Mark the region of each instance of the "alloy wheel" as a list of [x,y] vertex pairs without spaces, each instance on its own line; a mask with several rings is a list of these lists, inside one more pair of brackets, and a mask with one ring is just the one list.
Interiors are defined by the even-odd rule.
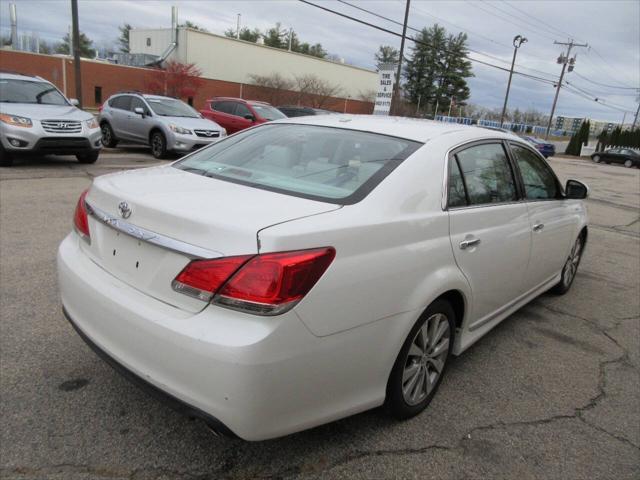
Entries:
[[416,405],[423,401],[433,390],[441,375],[448,357],[451,335],[448,318],[443,313],[436,313],[428,318],[416,333],[409,349],[403,372],[402,383],[403,398],[408,405]]
[[582,251],[583,243],[582,238],[578,238],[575,243],[568,258],[563,271],[563,283],[568,287],[572,282],[577,272],[578,267]]
[[624,163],[624,166],[628,168],[631,168],[633,164],[634,163],[630,160],[626,160]]
[[593,160],[595,163],[599,163],[600,161],[600,157],[599,155],[595,155],[593,158]]
[[153,134],[151,145],[152,153],[154,157],[159,158],[163,153],[164,146],[163,144],[163,140],[160,134],[155,134],[154,136]]
[[101,128],[102,136],[102,144],[105,145],[111,145],[111,139],[112,141],[110,127],[109,129],[108,125],[104,124]]

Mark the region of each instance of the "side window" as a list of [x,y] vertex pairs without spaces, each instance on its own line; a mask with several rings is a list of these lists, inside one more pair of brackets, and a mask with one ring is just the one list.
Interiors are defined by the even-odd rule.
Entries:
[[526,198],[531,200],[550,199],[557,198],[559,192],[556,178],[550,167],[538,155],[526,148],[512,144],[511,147],[513,154],[521,173],[524,185]]
[[468,200],[471,205],[502,203],[516,200],[517,196],[514,178],[507,156],[501,143],[484,144],[468,148],[455,154],[463,178]]
[[235,106],[236,105],[232,102],[225,101],[222,101],[218,102],[213,102],[212,104],[212,108],[213,110],[228,114],[234,114]]
[[448,188],[448,207],[455,207],[467,205],[466,193],[463,180],[460,171],[458,163],[454,156],[450,158],[450,166]]
[[110,106],[117,109],[128,110],[130,105],[131,100],[131,96],[127,95],[122,95],[110,101]]
[[247,106],[241,103],[237,103],[236,106],[235,115],[240,117],[244,117],[247,115],[253,115],[252,113]]
[[149,115],[149,110],[146,105],[140,98],[136,97],[132,97],[129,109],[132,111],[139,107],[143,109],[145,113],[145,115]]

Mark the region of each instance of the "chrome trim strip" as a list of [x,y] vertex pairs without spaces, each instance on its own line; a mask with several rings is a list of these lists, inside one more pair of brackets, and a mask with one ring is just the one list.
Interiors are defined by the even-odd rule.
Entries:
[[159,247],[195,258],[216,258],[224,255],[220,252],[211,250],[184,242],[175,239],[134,225],[121,219],[115,217],[89,204],[85,199],[85,204],[87,213],[102,223],[116,230],[139,240],[155,245]]

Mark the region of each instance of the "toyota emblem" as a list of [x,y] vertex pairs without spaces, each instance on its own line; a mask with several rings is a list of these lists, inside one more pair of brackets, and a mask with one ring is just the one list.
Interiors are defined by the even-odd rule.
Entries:
[[130,217],[132,210],[126,201],[123,201],[118,204],[118,209],[122,218],[126,219]]

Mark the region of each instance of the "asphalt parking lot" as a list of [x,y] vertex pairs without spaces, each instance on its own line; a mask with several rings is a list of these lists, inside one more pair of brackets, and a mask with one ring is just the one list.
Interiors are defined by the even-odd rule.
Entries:
[[8,479],[135,479],[310,478],[460,478],[632,479],[640,473],[640,170],[576,159],[551,159],[551,163],[563,180],[571,177],[585,181],[592,188],[588,205],[591,221],[587,251],[571,291],[563,297],[544,295],[514,314],[453,363],[431,407],[420,416],[400,423],[375,410],[277,440],[254,443],[215,437],[200,422],[187,420],[126,382],[87,347],[62,316],[56,282],[55,255],[57,246],[70,229],[75,201],[94,176],[119,170],[158,164],[143,148],[105,152],[95,165],[79,165],[73,158],[41,159],[0,171],[0,394],[0,477]]

